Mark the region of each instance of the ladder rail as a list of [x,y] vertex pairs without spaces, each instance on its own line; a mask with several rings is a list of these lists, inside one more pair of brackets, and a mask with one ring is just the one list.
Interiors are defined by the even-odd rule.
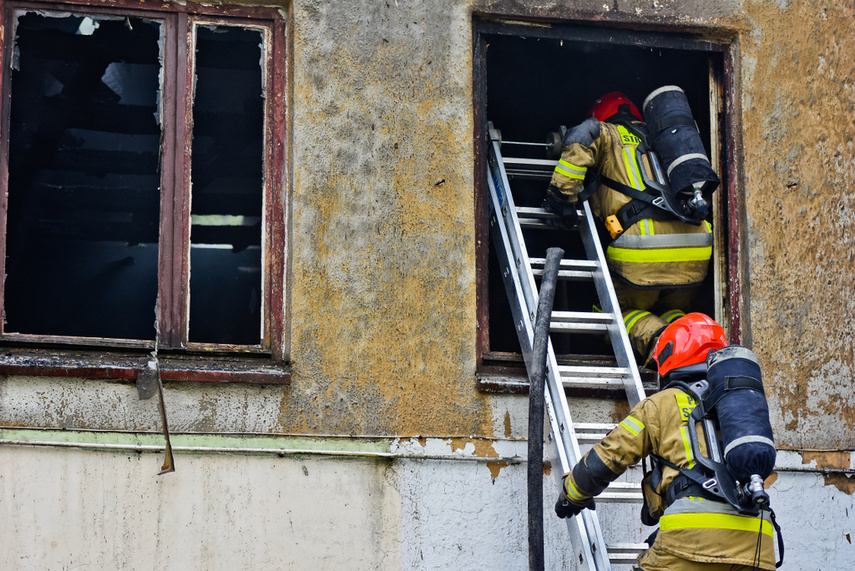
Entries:
[[[505,256],[499,256],[505,285],[509,298],[519,301],[511,305],[527,370],[531,370],[534,314],[530,307],[537,307],[537,291],[533,275],[530,271],[522,272],[521,268],[530,268],[527,252],[525,248],[506,176],[501,168],[496,168],[494,157],[501,156],[497,141],[492,141],[493,149],[490,160],[488,182],[491,198],[491,231],[494,235],[494,245],[505,252]],[[569,470],[581,457],[579,445],[572,430],[573,425],[562,384],[556,374],[558,370],[557,359],[550,339],[547,350],[547,368],[545,397],[546,403],[545,409],[553,434],[558,435],[554,440],[561,468],[559,477]],[[596,513],[589,510],[583,510],[580,514],[566,521],[573,540],[573,544],[587,569],[597,571],[610,569],[602,533]]]
[[608,267],[602,245],[599,240],[597,231],[589,203],[586,200],[583,204],[585,215],[583,223],[588,224],[588,232],[581,232],[584,246],[588,257],[600,261],[598,267],[595,271],[594,282],[604,312],[613,314],[617,317],[612,324],[607,328],[617,362],[622,363],[630,370],[630,375],[625,378],[624,386],[629,404],[630,409],[645,398],[646,394],[637,368],[634,364],[634,355],[618,304],[617,297]]
[[[544,395],[546,416],[551,430],[551,448],[561,469],[555,472],[559,479],[581,459],[580,441],[569,410],[565,388],[574,382],[579,386],[622,386],[631,407],[641,401],[645,393],[620,311],[616,294],[590,206],[583,201],[579,215],[581,240],[588,260],[561,260],[561,279],[593,281],[603,315],[578,312],[553,312],[554,323],[550,332],[608,333],[618,366],[595,371],[582,367],[559,367],[551,339],[547,342],[547,371]],[[542,275],[543,258],[529,258],[523,228],[545,228],[552,215],[541,208],[515,207],[507,174],[515,174],[519,169],[529,179],[549,177],[557,161],[502,157],[498,133],[491,124],[487,166],[491,236],[497,252],[526,367],[531,377],[533,359],[532,350],[538,293],[535,276]],[[639,552],[644,544],[623,544],[606,547],[597,513],[584,509],[578,516],[566,520],[577,556],[583,568],[593,571],[609,571],[612,563],[621,564],[629,562],[627,550]],[[630,502],[640,501],[640,485],[616,485],[604,493],[603,501]],[[580,434],[588,442],[592,435]]]

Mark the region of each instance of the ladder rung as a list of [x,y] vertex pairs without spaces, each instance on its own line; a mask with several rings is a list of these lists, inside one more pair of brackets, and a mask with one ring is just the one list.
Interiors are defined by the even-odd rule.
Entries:
[[604,333],[608,332],[608,327],[613,323],[614,317],[613,313],[597,312],[580,312],[554,311],[551,315],[550,331],[560,333]]
[[630,371],[623,367],[584,366],[564,365],[558,365],[559,372],[562,377],[585,378],[614,378],[623,379],[630,376]]
[[610,562],[621,564],[632,564],[642,552],[646,551],[650,547],[645,543],[617,543],[607,545],[607,550]]
[[[546,220],[555,218],[555,215],[542,208],[536,207],[515,207],[520,226],[527,229],[556,229],[545,222]],[[585,219],[585,214],[583,210],[576,210],[580,220]]]
[[573,429],[577,438],[580,443],[595,443],[600,441],[611,430],[615,428],[616,424],[604,423],[573,423]]
[[632,374],[626,368],[616,367],[599,367],[581,366],[559,365],[558,370],[559,376],[565,388],[571,387],[586,388],[623,388],[627,379]]
[[[560,270],[568,270],[593,271],[599,268],[599,262],[592,260],[570,259],[561,259],[559,265]],[[545,258],[538,258],[534,257],[529,259],[532,266],[540,269],[541,271],[546,262]]]
[[[551,219],[556,217],[556,215],[540,207],[534,207],[516,206],[515,210],[519,218],[527,218],[543,220]],[[581,210],[577,210],[580,220],[585,218],[585,212]]]
[[511,157],[503,156],[502,159],[503,164],[508,166],[515,165],[533,166],[541,168],[550,172],[550,175],[558,163],[558,159],[538,159]]
[[614,319],[614,314],[605,312],[586,312],[564,311],[554,311],[550,314],[552,322],[565,323],[595,324],[604,325],[610,325]]
[[545,223],[538,219],[526,218],[519,218],[520,227],[523,229],[553,229],[553,227]]
[[552,323],[550,326],[550,332],[555,333],[604,333],[608,332],[608,326],[604,324],[592,323],[560,323]]
[[[560,263],[558,275],[558,279],[571,280],[593,280],[595,272],[599,270],[599,264],[597,261],[585,260],[562,259]],[[532,269],[532,273],[536,276],[542,276],[545,263],[545,258],[530,258],[530,262]]]
[[[558,280],[592,280],[594,276],[593,271],[589,270],[576,271],[574,270],[559,270],[558,275]],[[543,269],[532,269],[532,274],[536,276],[543,276]]]
[[540,207],[531,207],[517,206],[515,210],[519,218],[528,218],[545,220],[546,219],[555,218],[555,215]]
[[596,501],[611,502],[643,502],[643,496],[640,483],[620,482],[612,482],[604,492],[597,496]]

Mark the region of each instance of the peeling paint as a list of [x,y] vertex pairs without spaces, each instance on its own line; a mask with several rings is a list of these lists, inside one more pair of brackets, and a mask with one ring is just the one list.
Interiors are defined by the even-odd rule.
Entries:
[[488,462],[487,465],[490,470],[493,481],[499,476],[501,469],[507,467],[509,463],[501,461],[496,462]]
[[855,490],[855,478],[845,474],[833,473],[835,474],[828,474],[824,475],[824,482],[826,486],[833,486],[845,494],[852,495]]
[[847,451],[804,451],[802,454],[802,460],[804,464],[812,465],[819,469],[830,468],[847,469],[851,467],[851,453]]

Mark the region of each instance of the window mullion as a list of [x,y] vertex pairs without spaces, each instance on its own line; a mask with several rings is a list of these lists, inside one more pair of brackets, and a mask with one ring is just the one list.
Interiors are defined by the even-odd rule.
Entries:
[[159,313],[161,344],[164,348],[186,346],[188,274],[187,254],[189,235],[189,134],[190,130],[189,101],[192,85],[192,73],[189,66],[190,61],[188,17],[180,13],[166,19],[164,42],[162,110],[163,124],[162,166],[161,243],[159,272],[160,296]]

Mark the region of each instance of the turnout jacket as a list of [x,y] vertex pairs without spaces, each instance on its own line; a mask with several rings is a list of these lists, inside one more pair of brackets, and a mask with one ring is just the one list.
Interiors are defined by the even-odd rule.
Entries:
[[[759,556],[759,569],[775,570],[774,528],[766,512],[757,517],[741,515],[727,503],[690,496],[679,498],[666,508],[664,499],[669,485],[680,472],[663,465],[661,482],[652,484],[649,474],[643,482],[645,504],[654,518],[659,517],[660,528],[655,540],[655,547],[678,557],[697,562],[755,565]],[[696,403],[682,390],[673,388],[661,391],[641,401],[620,424],[589,451],[564,478],[564,489],[571,502],[584,504],[601,492],[630,466],[651,454],[659,456],[680,467],[691,468],[695,465],[689,440],[688,427],[689,416]],[[698,425],[701,453],[707,454],[702,425]]]
[[[697,226],[674,219],[664,220],[642,219],[630,226],[608,246],[606,254],[610,270],[634,287],[658,289],[699,285],[705,278],[712,252],[712,238],[710,226],[706,221]],[[563,142],[561,158],[553,173],[550,185],[559,191],[565,200],[576,202],[590,168],[602,176],[641,191],[645,190],[640,168],[650,170],[648,164],[639,165],[636,155],[636,148],[642,140],[624,125],[601,122],[590,118],[567,133]],[[603,181],[589,200],[593,213],[604,220],[617,212],[632,199]]]

